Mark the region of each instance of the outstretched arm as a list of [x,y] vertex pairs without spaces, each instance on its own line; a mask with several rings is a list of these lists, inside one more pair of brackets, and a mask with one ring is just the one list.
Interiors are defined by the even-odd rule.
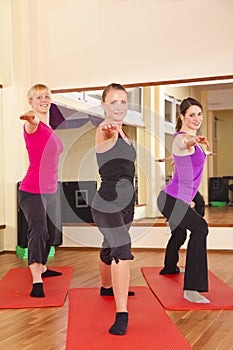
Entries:
[[198,135],[196,136],[186,135],[182,138],[184,139],[184,144],[188,149],[193,146],[194,146],[199,143],[204,144],[207,146],[209,146],[209,143],[206,137],[204,136]]
[[105,123],[100,124],[97,129],[96,132],[96,151],[101,153],[106,151],[112,147],[115,143],[118,137],[119,125],[116,124],[118,123],[109,123],[103,122]]
[[35,116],[34,112],[31,110],[27,112],[19,117],[20,119],[25,121],[25,126],[27,133],[29,133],[30,134],[35,132],[38,126],[39,122],[39,118]]
[[101,135],[102,133],[102,138],[106,139],[104,140],[111,138],[118,132],[119,126],[118,127],[117,123],[105,123],[107,124],[103,124],[99,126],[100,130]]
[[197,144],[200,143],[209,146],[209,143],[206,137],[205,136],[197,135],[195,135],[181,134],[176,136],[173,145],[174,145],[176,150],[181,150],[179,151],[186,150],[190,151],[190,147],[191,148]]

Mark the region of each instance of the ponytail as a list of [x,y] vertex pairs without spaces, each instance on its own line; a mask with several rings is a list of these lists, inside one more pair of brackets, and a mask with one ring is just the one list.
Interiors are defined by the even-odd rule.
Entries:
[[180,117],[180,115],[178,115],[176,119],[176,127],[175,125],[176,132],[179,132],[181,129],[182,125],[182,121]]

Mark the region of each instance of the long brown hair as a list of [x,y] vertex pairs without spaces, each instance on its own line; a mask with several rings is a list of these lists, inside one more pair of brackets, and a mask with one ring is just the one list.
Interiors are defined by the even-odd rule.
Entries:
[[182,125],[182,121],[180,117],[180,114],[184,116],[189,108],[194,105],[200,107],[203,113],[203,107],[200,102],[194,99],[194,98],[189,97],[183,100],[182,101],[179,108],[179,115],[177,116],[176,123],[176,128],[175,126],[176,132],[179,132],[181,129]]

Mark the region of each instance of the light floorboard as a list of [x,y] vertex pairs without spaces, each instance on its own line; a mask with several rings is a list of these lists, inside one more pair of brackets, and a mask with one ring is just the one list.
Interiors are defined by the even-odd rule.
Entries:
[[[0,350],[65,350],[68,308],[68,298],[63,306],[59,307],[28,309],[4,309],[0,310]],[[194,350],[233,350],[233,310],[217,310],[211,311],[207,311],[167,311],[168,315],[177,326]],[[58,248],[54,257],[49,259],[49,266],[67,265],[73,266],[74,270],[71,285],[72,288],[85,287],[97,287],[101,284],[98,269],[98,250],[85,248],[75,249]],[[147,286],[142,274],[140,268],[143,266],[161,266],[163,262],[164,251],[156,249],[136,249],[133,251],[135,258],[131,263],[131,286]],[[233,263],[233,253],[230,251],[209,251],[208,255],[209,269],[223,281],[233,288],[233,275],[232,271]],[[12,253],[5,253],[0,255],[0,278],[11,268],[27,266],[27,261],[17,257]],[[185,251],[181,251],[180,260],[182,266],[185,262]],[[86,349],[76,349],[79,350],[89,350],[87,338],[87,345]]]

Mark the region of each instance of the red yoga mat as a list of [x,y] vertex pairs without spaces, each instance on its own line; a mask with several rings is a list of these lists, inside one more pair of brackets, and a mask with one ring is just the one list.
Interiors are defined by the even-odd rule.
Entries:
[[204,310],[229,309],[233,309],[233,289],[224,283],[213,274],[209,270],[208,274],[209,278],[209,293],[200,293],[211,301],[209,304],[196,303],[192,303],[188,301],[183,298],[183,283],[184,275],[183,273],[171,275],[160,275],[159,272],[162,268],[160,267],[143,267],[141,270],[146,281],[151,290],[162,305],[165,309],[170,310]]
[[53,277],[47,277],[43,279],[45,296],[44,298],[38,298],[30,297],[30,293],[32,288],[32,284],[31,275],[29,268],[14,268],[9,270],[3,277],[0,281],[0,307],[5,309],[10,308],[31,308],[56,306],[60,306],[64,304],[67,293],[71,282],[72,274],[72,267],[66,266],[61,267],[49,267],[49,268],[57,271],[62,272],[62,275]]
[[108,330],[113,323],[115,318],[115,302],[113,297],[100,297],[98,288],[89,288],[71,289],[69,292],[69,301],[68,324],[66,346],[66,350],[75,350],[79,349],[92,350],[96,349],[103,350],[178,350],[191,349],[190,345],[167,315],[159,303],[147,287],[132,287],[131,289],[136,293],[134,297],[129,297],[128,307],[129,315],[129,322],[127,331],[124,336],[120,336],[109,334]]

